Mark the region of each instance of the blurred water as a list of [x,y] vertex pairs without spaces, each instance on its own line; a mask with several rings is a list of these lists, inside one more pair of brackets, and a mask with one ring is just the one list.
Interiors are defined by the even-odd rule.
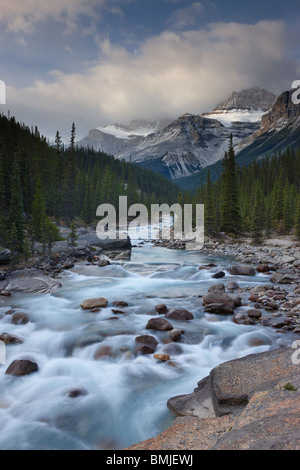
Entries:
[[[38,363],[39,371],[23,378],[5,375],[6,366],[0,364],[0,449],[118,449],[155,435],[172,423],[174,417],[165,404],[168,399],[179,394],[191,393],[199,380],[207,375],[212,368],[225,361],[277,347],[283,339],[272,328],[237,325],[227,317],[204,314],[201,297],[212,283],[221,282],[225,284],[233,278],[228,271],[232,261],[219,258],[207,258],[202,252],[169,250],[146,243],[133,249],[131,261],[115,263],[107,267],[89,266],[83,263],[62,275],[62,288],[52,294],[40,295],[15,295],[0,310],[3,313],[12,307],[29,315],[31,322],[25,325],[12,325],[10,315],[4,315],[0,320],[0,333],[11,333],[23,339],[23,344],[6,346],[7,365],[15,359],[29,359]],[[172,321],[173,326],[185,330],[180,343],[181,352],[171,354],[172,364],[158,362],[151,356],[135,355],[135,336],[150,333],[159,341],[157,352],[164,351],[169,333],[145,330],[148,319],[156,314],[154,306],[165,302],[169,308],[186,308],[194,314],[194,320],[187,322]],[[105,297],[109,302],[108,307],[97,313],[84,312],[79,305],[83,299]],[[241,285],[257,285],[267,281],[269,277],[259,274],[252,278],[234,278]],[[123,309],[124,314],[114,315],[111,309],[114,300],[125,300],[130,306]],[[109,348],[111,357],[95,358],[100,346]],[[212,274],[223,269],[227,275],[219,281],[212,278]],[[217,265],[213,270],[199,270],[198,266],[212,262]],[[70,398],[69,392],[74,389],[83,391],[77,398]],[[252,346],[254,340],[260,339],[260,346]]]

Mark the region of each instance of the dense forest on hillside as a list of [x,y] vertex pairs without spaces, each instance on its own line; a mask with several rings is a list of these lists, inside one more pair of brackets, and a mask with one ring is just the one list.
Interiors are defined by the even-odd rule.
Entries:
[[[248,166],[241,168],[236,166],[232,142],[230,142],[228,151],[225,155],[222,162],[222,173],[216,182],[211,182],[209,170],[205,179],[194,193],[193,204],[205,203],[205,228],[207,233],[217,233],[221,231],[234,234],[243,233],[250,234],[255,242],[259,243],[263,236],[267,237],[274,233],[280,235],[290,234],[294,230],[297,237],[300,238],[300,150],[291,149],[264,159],[254,161]],[[190,199],[190,195],[187,191],[183,196],[183,200]]]
[[143,203],[148,206],[153,203],[172,203],[177,200],[178,188],[171,182],[162,176],[133,164],[115,159],[111,156],[89,149],[77,148],[75,144],[75,124],[71,128],[70,144],[66,150],[63,146],[58,131],[54,145],[49,145],[45,137],[41,136],[37,128],[30,128],[23,124],[16,122],[15,118],[0,115],[0,244],[18,252],[28,251],[28,245],[32,240],[49,243],[59,238],[57,227],[53,222],[62,222],[70,225],[75,218],[88,225],[95,221],[97,206],[103,203],[111,203],[118,209],[118,199],[121,194],[128,197],[128,206],[137,202]]
[[252,162],[249,166],[241,168],[236,166],[232,139],[222,161],[222,175],[215,181],[211,180],[209,170],[205,179],[194,193],[179,191],[178,187],[161,175],[131,163],[114,159],[113,157],[91,149],[77,148],[75,144],[75,124],[71,128],[70,144],[65,150],[58,131],[54,144],[50,145],[38,130],[17,122],[15,118],[0,115],[0,246],[9,247],[12,252],[22,254],[25,258],[30,256],[32,242],[38,241],[50,247],[52,243],[60,238],[57,223],[64,223],[74,228],[74,219],[80,224],[90,225],[96,222],[96,208],[103,203],[112,203],[117,210],[120,194],[128,197],[128,206],[138,202],[149,206],[154,203],[166,203],[170,205],[177,201],[183,204],[205,204],[205,229],[207,234],[216,234],[220,231],[231,234],[251,234],[254,243],[260,243],[263,237],[276,233],[282,235],[294,232],[300,239],[300,150],[287,149],[284,153]]

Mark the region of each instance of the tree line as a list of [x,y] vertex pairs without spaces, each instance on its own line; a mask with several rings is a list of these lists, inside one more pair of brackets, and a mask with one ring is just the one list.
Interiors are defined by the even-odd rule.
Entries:
[[39,132],[38,127],[30,128],[24,124],[17,122],[14,117],[2,115],[0,117],[0,246],[9,247],[13,252],[28,258],[34,242],[42,243],[46,251],[59,237],[58,223],[64,223],[70,227],[75,220],[80,224],[90,225],[96,222],[96,208],[103,203],[112,203],[117,210],[120,194],[128,197],[128,205],[142,203],[148,206],[154,203],[173,202],[177,200],[178,188],[163,176],[125,161],[116,160],[113,156],[92,149],[78,148],[75,141],[76,129],[74,122],[71,126],[70,144],[65,149],[60,135],[57,130],[55,141],[52,145]]
[[260,160],[253,161],[249,166],[237,167],[235,161],[235,156],[231,136],[228,149],[222,161],[222,173],[214,183],[211,179],[209,170],[205,179],[191,197],[190,192],[180,193],[178,199],[190,202],[194,205],[199,204],[205,204],[205,230],[207,234],[216,234],[220,232],[235,235],[244,234],[252,237],[253,243],[260,244],[264,237],[270,237],[272,233],[280,235],[287,235],[294,233],[300,240],[300,150],[290,149]]

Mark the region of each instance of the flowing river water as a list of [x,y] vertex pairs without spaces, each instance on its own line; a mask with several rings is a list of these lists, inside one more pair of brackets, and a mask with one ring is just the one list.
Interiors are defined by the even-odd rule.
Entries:
[[[51,294],[33,295],[13,295],[0,310],[2,314],[10,308],[27,313],[31,321],[25,325],[13,325],[9,315],[0,315],[0,331],[20,336],[23,344],[6,346],[6,365],[0,366],[0,449],[119,449],[154,436],[173,423],[175,417],[167,407],[167,400],[174,396],[192,392],[199,380],[208,375],[212,368],[223,362],[281,346],[284,337],[270,327],[234,324],[231,317],[206,314],[203,309],[201,296],[206,294],[210,285],[218,281],[212,278],[213,272],[224,270],[227,275],[219,281],[226,284],[231,280],[237,281],[241,287],[261,284],[269,281],[269,277],[261,274],[251,277],[234,277],[229,274],[231,259],[206,257],[201,251],[169,250],[147,243],[133,249],[131,260],[114,262],[106,267],[91,266],[84,262],[61,274],[62,287]],[[154,307],[163,302],[170,308],[185,308],[193,313],[194,319],[190,321],[170,321],[174,327],[185,330],[181,340],[170,348],[168,332],[145,330],[148,320],[157,314]],[[156,352],[167,352],[172,359],[169,363],[157,361],[152,355],[136,355],[135,336],[149,334],[155,337],[159,343]],[[39,370],[27,376],[17,377],[4,374],[8,366],[14,359],[29,359],[39,364]],[[82,310],[80,304],[84,299],[104,297],[109,301],[108,307],[97,313]],[[111,303],[117,300],[126,301],[129,305],[122,314],[112,314]],[[100,346],[109,347],[110,355],[96,358]],[[207,263],[218,265],[212,270],[198,270],[199,266]],[[77,397],[69,397],[72,390],[81,390]]]

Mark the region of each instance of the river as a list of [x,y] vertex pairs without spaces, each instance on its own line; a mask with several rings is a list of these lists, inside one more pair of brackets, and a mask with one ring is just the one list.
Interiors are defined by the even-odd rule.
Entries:
[[[5,304],[0,304],[0,314],[11,308],[28,314],[31,321],[25,325],[12,325],[10,315],[0,315],[0,333],[11,333],[23,339],[23,344],[6,346],[6,365],[0,366],[0,449],[27,450],[120,449],[156,435],[172,423],[175,417],[166,405],[168,399],[179,394],[191,393],[199,380],[208,375],[212,368],[223,362],[280,346],[284,340],[273,328],[235,324],[230,317],[206,314],[203,310],[201,295],[205,295],[210,285],[219,282],[211,277],[214,271],[224,270],[227,276],[219,281],[226,284],[230,280],[236,280],[241,285],[259,285],[269,280],[268,276],[258,274],[254,277],[235,278],[228,273],[233,260],[205,256],[202,251],[169,250],[146,243],[133,248],[131,261],[119,261],[105,267],[93,266],[83,262],[61,275],[62,288],[51,294],[37,295],[13,295]],[[159,343],[156,352],[168,351],[168,333],[146,330],[147,321],[156,314],[154,307],[163,302],[170,308],[185,308],[193,313],[194,320],[182,322],[172,320],[173,327],[185,330],[181,340],[171,352],[171,363],[159,362],[151,355],[136,355],[135,337],[142,334],[154,335]],[[8,366],[14,359],[29,359],[39,364],[39,371],[27,376],[15,377],[4,374]],[[79,305],[84,299],[104,296],[109,302],[108,307],[97,313],[86,312]],[[129,305],[122,314],[112,314],[111,303],[117,300],[126,301]],[[111,356],[95,358],[100,346],[107,346]],[[218,266],[212,270],[199,270],[199,265],[213,263]],[[70,398],[71,390],[80,390],[79,396]]]

